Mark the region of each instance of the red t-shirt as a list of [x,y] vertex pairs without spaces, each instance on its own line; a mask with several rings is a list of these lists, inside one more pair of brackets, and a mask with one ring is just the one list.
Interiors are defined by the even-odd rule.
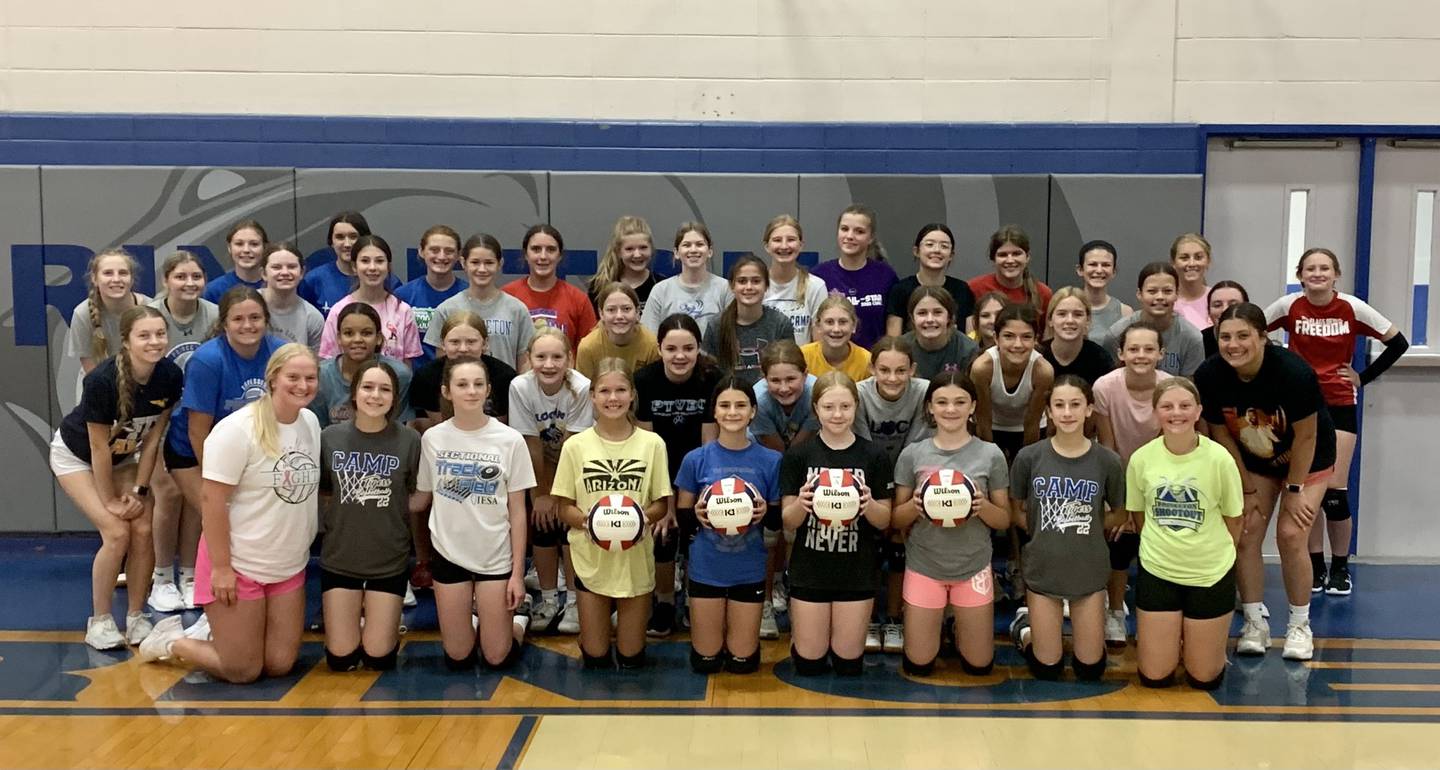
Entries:
[[1337,291],[1334,298],[1324,306],[1315,306],[1302,291],[1278,299],[1267,308],[1266,315],[1270,330],[1282,329],[1289,332],[1289,348],[1312,366],[1318,377],[1325,403],[1335,406],[1350,406],[1356,404],[1356,392],[1351,383],[1340,374],[1340,367],[1353,360],[1358,334],[1379,339],[1392,327],[1392,323],[1361,299]]
[[570,340],[573,352],[578,346],[579,342],[598,322],[588,297],[583,291],[563,280],[559,280],[550,290],[543,292],[534,291],[529,285],[526,278],[520,277],[502,287],[502,291],[517,298],[528,308],[532,320],[538,326],[542,324],[562,329]]
[[[967,283],[975,297],[977,305],[984,294],[991,292],[999,292],[1005,295],[1011,302],[1024,304],[1029,301],[1023,285],[1016,288],[1010,288],[1000,285],[997,275],[992,272],[969,279]],[[1053,292],[1044,282],[1036,281],[1036,289],[1039,299],[1039,321],[1042,333],[1046,321],[1048,305]]]

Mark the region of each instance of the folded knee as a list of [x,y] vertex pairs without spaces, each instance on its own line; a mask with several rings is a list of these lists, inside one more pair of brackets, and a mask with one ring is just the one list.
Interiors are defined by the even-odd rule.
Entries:
[[365,668],[374,671],[386,671],[393,670],[397,665],[399,642],[388,652],[380,655],[371,655],[368,651],[360,650],[361,659]]
[[797,675],[804,676],[814,676],[826,673],[829,669],[829,662],[824,654],[818,658],[807,658],[799,654],[796,648],[792,643],[791,656]]

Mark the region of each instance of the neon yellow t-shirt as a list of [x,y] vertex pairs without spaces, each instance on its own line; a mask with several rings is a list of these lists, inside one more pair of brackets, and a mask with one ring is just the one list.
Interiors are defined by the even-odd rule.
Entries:
[[1237,556],[1234,542],[1222,518],[1243,515],[1243,483],[1234,459],[1223,447],[1200,435],[1196,449],[1182,456],[1170,453],[1161,436],[1138,448],[1131,457],[1127,471],[1126,508],[1131,511],[1143,511],[1139,558],[1145,569],[1156,576],[1185,586],[1206,587],[1213,585],[1231,569]]
[[869,369],[871,357],[869,351],[851,342],[847,358],[838,366],[833,366],[825,359],[820,342],[811,342],[800,347],[807,366],[807,373],[817,377],[829,372],[838,370],[844,373],[857,383],[870,376]]
[[[656,434],[637,428],[623,443],[603,440],[592,427],[570,437],[563,445],[552,485],[552,494],[574,500],[580,511],[587,511],[605,494],[626,494],[642,507],[672,494],[665,443]],[[584,529],[570,529],[568,536],[575,572],[588,591],[612,598],[628,598],[650,593],[655,587],[653,543],[647,527],[643,540],[621,553],[609,552],[594,544]]]

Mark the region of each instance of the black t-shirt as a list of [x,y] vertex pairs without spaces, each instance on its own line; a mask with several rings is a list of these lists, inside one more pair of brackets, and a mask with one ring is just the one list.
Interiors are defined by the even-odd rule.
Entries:
[[[429,362],[416,371],[412,379],[409,392],[410,407],[416,411],[416,417],[424,416],[425,412],[441,412],[441,388],[445,358],[439,357]],[[482,355],[481,360],[487,369],[490,385],[490,395],[485,404],[485,414],[495,417],[506,418],[508,414],[508,400],[511,381],[518,375],[513,367],[489,355]]]
[[1201,330],[1202,341],[1205,357],[1208,358],[1218,354],[1218,342],[1215,333],[1215,327],[1211,326]]
[[1079,354],[1069,365],[1061,365],[1051,351],[1051,343],[1048,341],[1041,344],[1039,350],[1044,358],[1054,369],[1054,375],[1056,379],[1065,374],[1074,374],[1093,386],[1096,380],[1116,368],[1116,361],[1098,344],[1088,339],[1084,339]]
[[[156,365],[148,381],[142,385],[132,384],[134,395],[129,417],[110,443],[113,464],[118,464],[139,450],[142,442],[163,414],[168,413],[179,401],[183,385],[183,376],[180,368],[170,359],[162,359]],[[63,419],[60,428],[62,441],[75,456],[87,463],[92,462],[87,422],[113,427],[118,419],[119,403],[115,357],[103,361],[84,378],[80,403]]]
[[[912,275],[899,281],[893,285],[887,296],[886,305],[887,315],[899,316],[902,320],[902,333],[911,330],[911,322],[907,310],[911,294],[921,285],[917,276]],[[974,294],[964,280],[947,275],[944,279],[943,288],[949,293],[956,303],[957,307],[956,317],[952,319],[963,330],[965,321],[973,312],[975,300]]]
[[[873,591],[879,588],[879,569],[878,556],[881,534],[863,515],[843,529],[822,524],[812,513],[798,528],[790,565],[791,585],[814,589],[835,589],[851,591]],[[825,469],[849,470],[866,483],[875,499],[890,500],[893,496],[893,467],[883,451],[877,445],[857,437],[851,446],[841,450],[830,449],[818,434],[786,450],[781,461],[780,484],[782,496],[795,496],[809,477]]]
[[1218,356],[1207,359],[1196,372],[1194,380],[1202,396],[1204,419],[1211,424],[1224,425],[1240,449],[1241,456],[1247,470],[1267,477],[1278,478],[1287,475],[1294,434],[1294,422],[1318,414],[1316,445],[1310,473],[1334,466],[1336,455],[1334,426],[1324,403],[1317,376],[1309,365],[1297,355],[1279,346],[1267,345],[1260,370],[1250,382],[1243,382],[1234,368]]
[[636,390],[636,418],[640,421],[650,423],[654,431],[666,444],[668,467],[672,481],[677,475],[684,456],[701,445],[701,425],[714,422],[710,400],[722,374],[716,368],[697,364],[689,379],[682,383],[671,382],[665,375],[663,361],[655,361],[637,370],[634,375]]

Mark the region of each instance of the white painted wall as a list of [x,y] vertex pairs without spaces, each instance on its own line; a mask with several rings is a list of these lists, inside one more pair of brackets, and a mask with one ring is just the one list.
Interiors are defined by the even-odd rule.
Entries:
[[631,119],[960,121],[1331,122],[1440,123],[1440,5],[1412,0],[1025,0],[677,0],[529,1],[259,0],[181,3],[110,0],[0,0],[0,111],[163,112]]

